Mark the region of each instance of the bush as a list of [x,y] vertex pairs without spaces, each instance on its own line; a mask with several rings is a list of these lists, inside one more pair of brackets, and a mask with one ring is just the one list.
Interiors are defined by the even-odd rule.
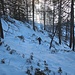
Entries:
[[11,54],[15,53],[17,51],[15,50],[11,50],[10,53]]
[[29,69],[27,69],[26,73],[29,75],[33,75],[31,74]]
[[6,49],[8,51],[12,50],[11,49],[9,45]]
[[22,57],[25,58],[25,56],[26,55],[22,54]]
[[44,65],[47,66],[49,65],[45,62],[47,61],[44,61]]
[[33,70],[33,66],[30,66],[31,70]]
[[37,62],[37,66],[40,66],[40,64],[41,63]]
[[41,72],[39,68],[36,68],[35,70],[35,74],[33,75],[46,75],[42,70]]
[[29,65],[30,64],[32,63],[31,60],[31,59],[27,59],[26,61]]
[[61,67],[59,67],[58,71],[59,75],[61,75],[62,71]]
[[25,39],[23,35],[19,36],[17,36],[18,38],[24,42]]
[[33,59],[33,53],[31,53],[30,58],[32,61]]
[[1,59],[1,63],[4,64],[5,64],[5,59]]

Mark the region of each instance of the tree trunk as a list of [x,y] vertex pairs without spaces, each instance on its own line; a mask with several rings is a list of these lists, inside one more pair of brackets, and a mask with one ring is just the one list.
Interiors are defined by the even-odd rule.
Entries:
[[72,51],[73,50],[74,52],[74,0],[71,0],[71,19],[70,32],[70,49],[72,46],[73,45]]
[[4,38],[2,26],[1,22],[1,18],[0,20],[0,38]]
[[18,4],[18,19],[21,20],[20,13],[20,6]]
[[59,13],[58,24],[59,28],[58,26],[59,34],[59,44],[61,44],[61,10],[62,0],[59,0]]
[[45,0],[44,1],[44,31],[45,29],[45,2],[46,4]]
[[28,23],[28,1],[26,0],[26,11],[27,9],[26,14],[26,20]]
[[5,15],[4,6],[4,0],[1,0],[2,7],[3,15]]
[[34,0],[32,2],[32,3],[33,15],[33,29],[35,32],[35,28],[34,19]]
[[54,19],[55,15],[54,17],[55,11],[55,7],[53,3],[53,34],[54,32],[54,23],[55,17]]

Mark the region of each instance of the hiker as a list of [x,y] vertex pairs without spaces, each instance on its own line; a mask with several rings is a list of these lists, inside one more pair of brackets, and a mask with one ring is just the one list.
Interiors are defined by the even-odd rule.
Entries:
[[38,38],[39,44],[41,44],[42,39],[40,37]]

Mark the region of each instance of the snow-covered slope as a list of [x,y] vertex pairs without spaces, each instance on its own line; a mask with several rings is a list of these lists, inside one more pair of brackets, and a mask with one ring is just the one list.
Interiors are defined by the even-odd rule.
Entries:
[[[31,75],[27,73],[31,73],[32,75],[36,75],[35,72],[39,67],[40,70],[39,70],[41,73],[41,70],[47,75],[60,75],[61,72],[61,75],[75,75],[75,53],[71,51],[70,52],[70,48],[64,44],[64,43],[63,41],[61,45],[58,44],[58,38],[54,37],[53,47],[50,50],[49,48],[51,39],[48,34],[49,33],[43,30],[41,31],[35,31],[31,28],[33,27],[27,23],[25,23],[15,20],[12,19],[13,22],[12,23],[8,21],[7,22],[2,19],[2,24],[4,31],[4,37],[5,37],[3,41],[3,43],[0,47],[0,75]],[[38,39],[37,41],[38,37],[41,37],[42,41],[40,45],[39,44]],[[61,70],[59,74],[58,70],[60,70],[59,67],[62,69],[62,73]]]

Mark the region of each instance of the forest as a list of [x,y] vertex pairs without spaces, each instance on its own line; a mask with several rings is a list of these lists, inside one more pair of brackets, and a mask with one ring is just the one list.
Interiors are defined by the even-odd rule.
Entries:
[[[32,24],[33,25],[33,29],[35,32],[36,28],[36,24],[35,26],[36,23],[35,22],[42,24],[42,29],[46,30],[52,33],[52,35],[51,33],[52,39],[53,41],[53,37],[56,35],[57,35],[59,39],[59,43],[60,45],[62,40],[63,40],[67,42],[68,40],[69,42],[69,47],[73,49],[74,52],[74,0],[27,0],[29,1],[25,0],[0,0],[0,13],[1,17],[5,17],[9,16],[16,19],[21,21],[25,21]],[[63,33],[65,33],[65,36],[63,36]]]
[[[21,75],[73,75],[75,74],[74,70],[74,65],[75,65],[73,61],[75,57],[75,53],[74,55],[75,49],[75,27],[74,20],[75,16],[74,13],[75,5],[75,0],[0,0],[0,50],[3,50],[1,51],[0,52],[0,64],[1,68],[0,70],[1,74],[0,75]],[[13,66],[13,69],[11,69],[10,66],[11,68],[11,63],[18,71],[16,73],[14,70],[15,70]],[[8,72],[10,68],[13,72],[12,73],[12,74]],[[16,65],[14,60],[16,60],[18,64]],[[7,73],[5,70],[4,72],[4,68],[8,70]],[[59,67],[57,72],[56,73],[56,68]],[[6,66],[8,64],[9,65],[9,68],[8,68]],[[4,66],[1,65],[3,64],[7,64],[6,65]],[[3,52],[5,52],[6,53],[4,56]],[[20,61],[17,57],[17,55],[20,59]],[[7,51],[10,53],[8,54],[7,55]],[[14,56],[12,56],[8,55],[10,54]],[[45,59],[43,59],[41,58],[45,57]],[[61,61],[65,61],[65,63],[64,63]],[[69,62],[67,65],[66,63],[69,61]],[[73,65],[71,65],[69,64],[73,63]],[[18,70],[23,71],[22,72],[18,72],[20,71]],[[40,68],[36,68],[38,66]],[[68,66],[69,69],[66,68]],[[38,56],[39,54],[40,56],[40,57]],[[68,57],[72,56],[71,57],[71,58]],[[50,58],[50,59],[47,58],[51,57]],[[41,70],[44,69],[43,71]],[[24,72],[25,69],[25,74]],[[25,52],[24,50],[25,48]],[[73,52],[73,56],[72,54]],[[29,59],[28,57],[29,55]],[[18,62],[19,60],[19,64]],[[37,66],[35,65],[37,64]],[[3,70],[2,69],[2,68],[3,67]],[[51,70],[50,68],[51,66]],[[73,68],[73,72],[72,70]],[[70,54],[67,54],[68,53]],[[55,55],[52,55],[53,54]],[[58,56],[59,55],[61,56]],[[22,59],[23,58],[25,59]],[[52,63],[49,63],[50,62]],[[65,66],[66,64],[66,67]]]

